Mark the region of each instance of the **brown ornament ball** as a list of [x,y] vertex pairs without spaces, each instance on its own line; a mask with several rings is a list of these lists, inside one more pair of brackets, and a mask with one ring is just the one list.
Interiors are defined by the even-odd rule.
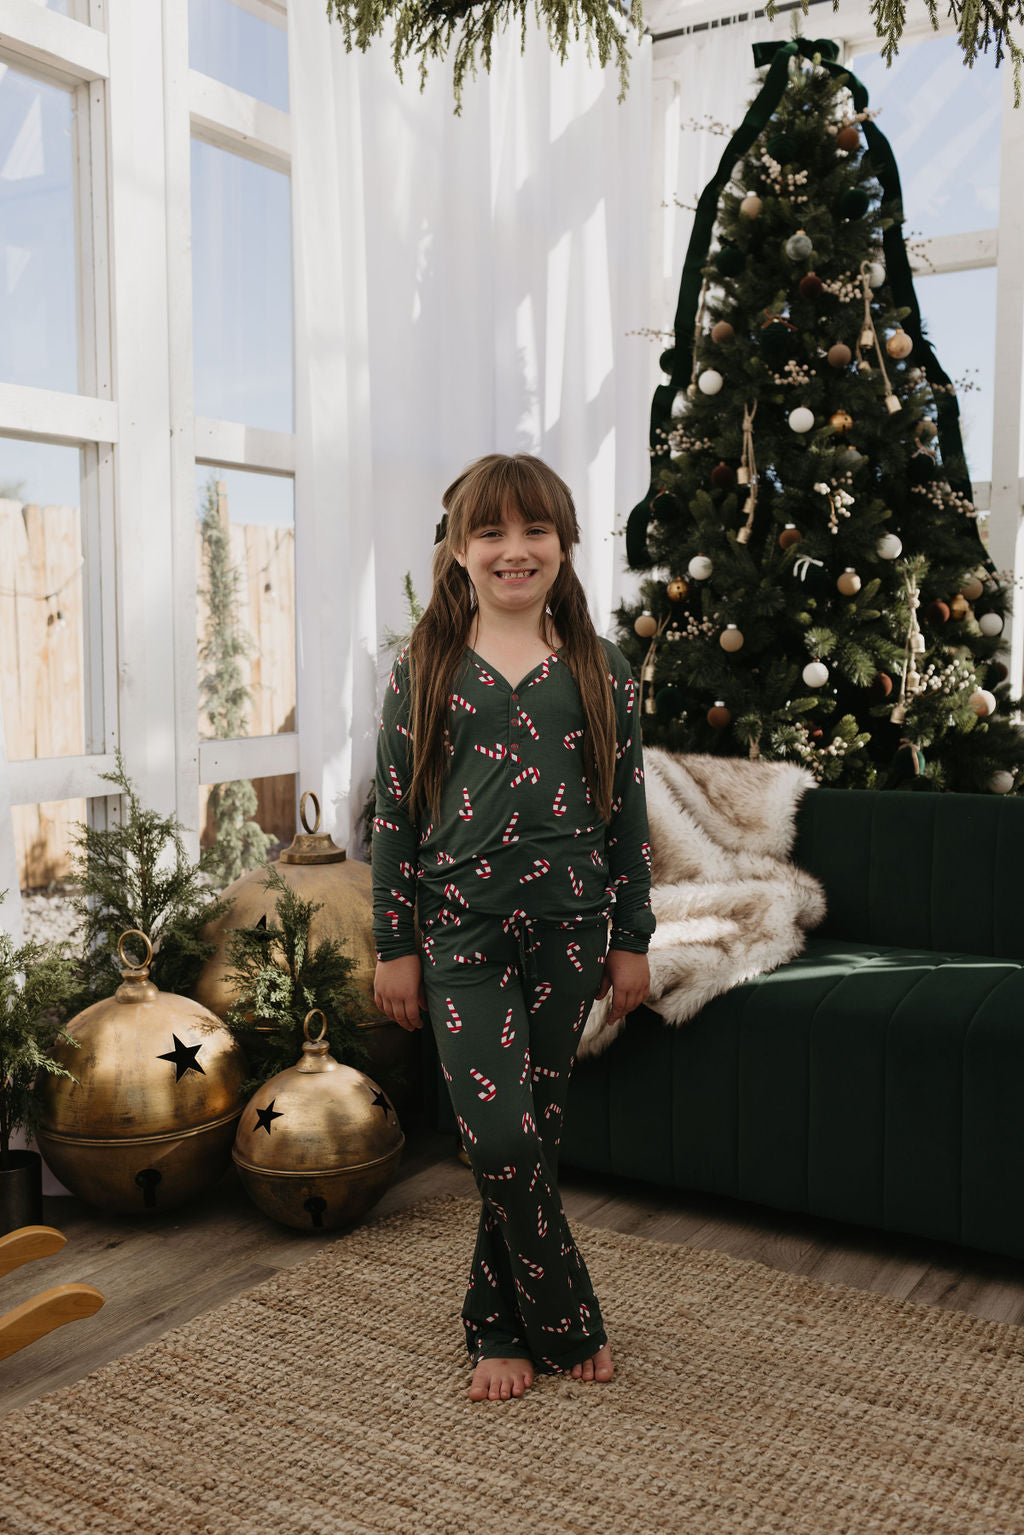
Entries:
[[667,592],[670,601],[675,602],[680,602],[686,599],[689,593],[689,585],[687,581],[682,578],[678,577],[673,579],[668,583]]
[[822,281],[815,273],[809,272],[799,281],[798,288],[801,296],[808,300],[814,300],[820,297],[825,288]]
[[652,637],[657,632],[657,619],[649,612],[644,610],[634,621],[634,630],[639,637],[646,638]]
[[937,425],[931,418],[925,417],[917,423],[914,429],[915,435],[919,441],[926,442],[930,441],[937,436]]
[[718,345],[723,345],[734,339],[735,331],[731,323],[725,320],[719,320],[711,327],[710,336],[711,341]]
[[1002,661],[994,661],[989,663],[987,680],[996,685],[1006,680],[1009,674],[1008,668]]
[[722,701],[717,701],[707,714],[707,719],[710,726],[718,731],[725,728],[731,723],[731,713]]
[[955,620],[959,621],[966,617],[970,611],[970,607],[968,601],[962,594],[958,593],[951,600],[949,604],[949,612],[951,617]]
[[760,215],[763,205],[762,199],[755,194],[749,194],[740,201],[739,212],[742,217],[753,219]]
[[733,467],[725,461],[720,461],[711,471],[710,478],[712,486],[717,489],[730,489],[736,484],[736,473]]
[[942,600],[935,600],[926,607],[926,616],[932,624],[943,624],[949,621],[951,614],[950,606]]
[[869,692],[871,696],[879,700],[883,700],[889,697],[893,689],[893,682],[890,676],[882,672],[876,673],[869,686]]
[[827,360],[832,367],[839,368],[845,367],[852,361],[852,351],[845,343],[838,342],[828,349]]
[[795,525],[786,524],[778,536],[778,540],[779,546],[783,549],[787,549],[802,541],[803,537],[802,533]]
[[744,643],[744,636],[735,624],[728,624],[720,634],[719,641],[721,648],[728,653],[734,653],[740,650]]
[[840,129],[836,137],[836,143],[839,148],[849,152],[857,149],[860,144],[860,134],[857,128],[851,124]]
[[960,594],[969,602],[975,601],[981,596],[984,589],[983,582],[976,576],[970,576],[960,588]]
[[885,345],[887,353],[895,359],[903,359],[909,356],[913,348],[913,343],[909,335],[900,328],[887,338]]
[[853,567],[848,567],[841,573],[836,582],[837,588],[842,595],[849,596],[855,595],[860,591],[862,583],[859,575]]
[[853,425],[853,418],[846,410],[838,410],[830,416],[830,424],[833,430],[838,433],[844,433],[850,430]]

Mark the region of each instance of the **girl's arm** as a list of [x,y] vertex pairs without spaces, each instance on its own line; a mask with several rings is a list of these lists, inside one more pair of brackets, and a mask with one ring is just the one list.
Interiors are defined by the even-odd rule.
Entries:
[[414,926],[418,856],[418,828],[408,811],[406,797],[412,772],[408,730],[409,706],[408,671],[405,651],[397,659],[385,693],[378,737],[375,789],[376,805],[372,837],[373,933],[378,962],[374,980],[374,1001],[379,1010],[406,1029],[422,1027],[420,1012],[426,1005]]

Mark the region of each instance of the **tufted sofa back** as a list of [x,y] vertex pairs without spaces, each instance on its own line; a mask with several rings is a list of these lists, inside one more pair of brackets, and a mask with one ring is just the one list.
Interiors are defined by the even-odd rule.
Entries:
[[818,878],[826,889],[828,912],[820,935],[877,945],[893,945],[1024,961],[1024,798],[990,795],[863,791],[820,788],[806,794],[799,809],[793,860]]

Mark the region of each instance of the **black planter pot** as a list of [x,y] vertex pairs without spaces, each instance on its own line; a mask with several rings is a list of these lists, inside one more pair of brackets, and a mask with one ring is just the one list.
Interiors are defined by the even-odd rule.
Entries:
[[0,1168],[0,1236],[24,1226],[42,1224],[42,1159],[38,1152],[20,1149],[9,1151],[10,1166],[6,1169]]

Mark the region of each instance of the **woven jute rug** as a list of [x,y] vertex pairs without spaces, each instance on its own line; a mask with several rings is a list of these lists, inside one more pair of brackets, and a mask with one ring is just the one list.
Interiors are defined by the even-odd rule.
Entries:
[[803,1535],[929,1535],[1019,1535],[1024,1529],[1024,1336],[1016,1328],[797,1277],[714,1252],[574,1226],[603,1305],[618,1369],[609,1385],[542,1375],[523,1399],[471,1404],[459,1309],[476,1219],[474,1202],[448,1196],[366,1223],[291,1270],[138,1351],[0,1420],[0,1527],[6,1535],[336,1535],[530,1535],[534,1531],[608,1535]]

